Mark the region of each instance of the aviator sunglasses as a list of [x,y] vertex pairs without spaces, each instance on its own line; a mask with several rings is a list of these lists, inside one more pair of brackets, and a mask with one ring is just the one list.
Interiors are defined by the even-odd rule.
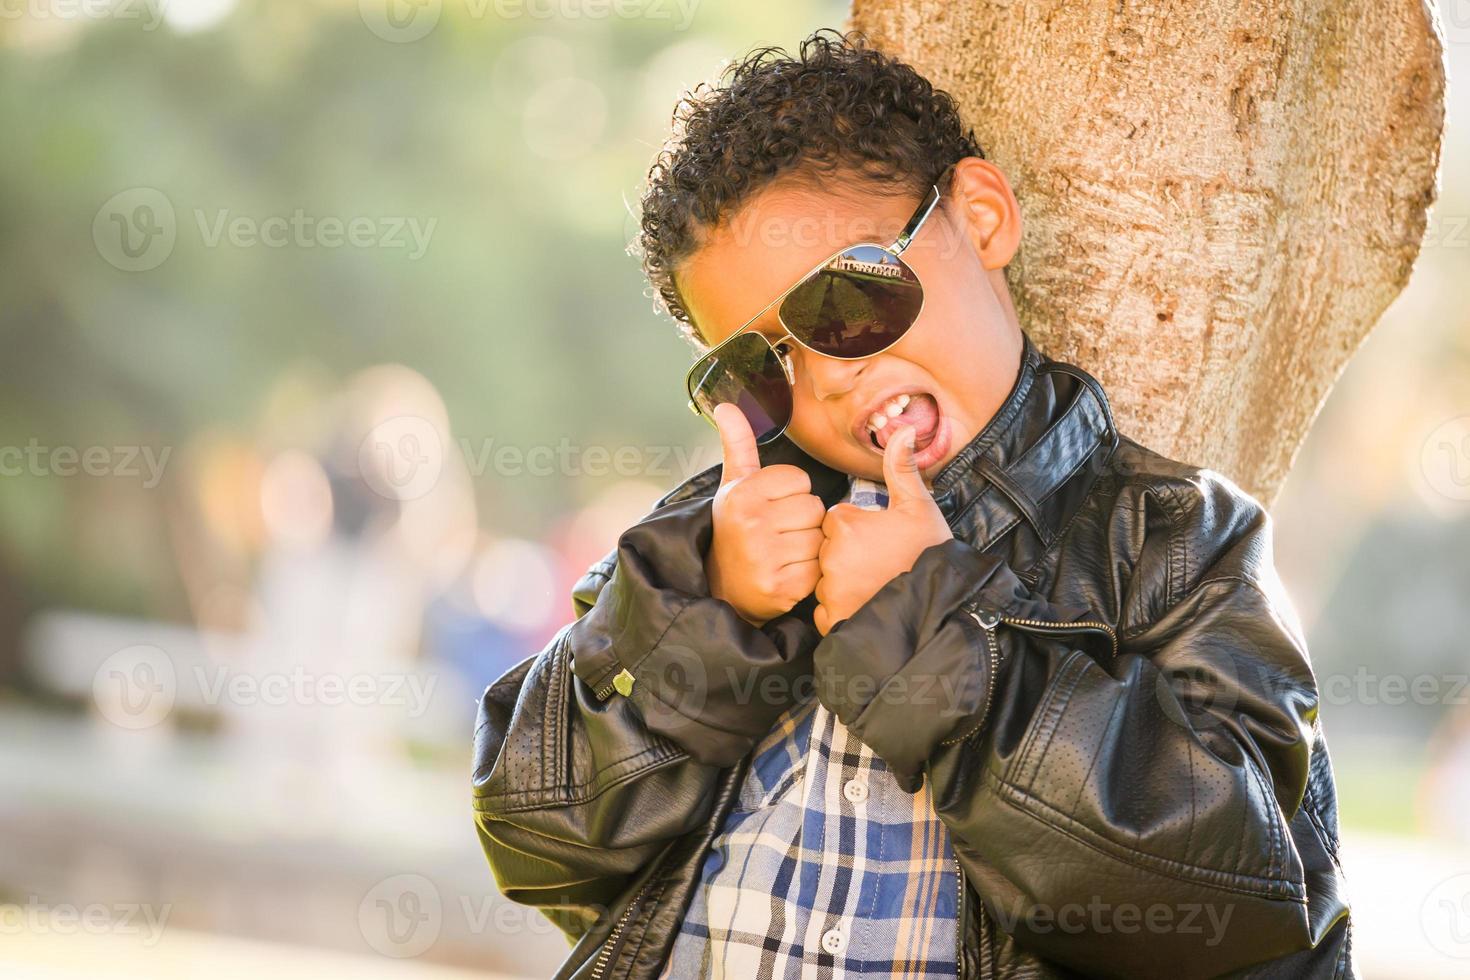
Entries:
[[[878,355],[896,344],[915,323],[923,307],[923,290],[917,275],[901,257],[937,204],[949,167],[933,185],[892,244],[858,243],[833,253],[759,311],[729,337],[697,359],[685,379],[690,409],[714,425],[713,408],[724,401],[736,404],[748,421],[759,445],[770,442],[784,433],[792,418],[794,376],[788,340],[820,355],[849,361]],[[748,329],[773,307],[778,307],[777,317],[785,333],[773,341],[761,332]]]

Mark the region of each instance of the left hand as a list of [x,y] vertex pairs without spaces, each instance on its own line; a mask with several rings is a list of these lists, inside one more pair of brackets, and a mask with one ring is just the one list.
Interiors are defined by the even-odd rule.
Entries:
[[911,570],[919,555],[930,546],[952,539],[953,533],[913,461],[914,428],[906,427],[891,437],[884,450],[883,467],[889,502],[885,511],[865,510],[849,503],[840,503],[829,509],[822,525],[824,540],[818,555],[820,577],[814,590],[818,605],[814,612],[814,624],[823,637],[838,623],[852,615],[894,577]]

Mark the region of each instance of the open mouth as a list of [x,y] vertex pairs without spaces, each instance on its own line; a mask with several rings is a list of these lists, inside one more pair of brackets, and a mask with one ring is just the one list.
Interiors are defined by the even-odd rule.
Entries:
[[912,426],[915,430],[914,451],[919,454],[933,441],[939,429],[940,416],[937,400],[925,391],[896,395],[871,413],[865,424],[865,431],[874,449],[882,454],[891,435],[906,426]]

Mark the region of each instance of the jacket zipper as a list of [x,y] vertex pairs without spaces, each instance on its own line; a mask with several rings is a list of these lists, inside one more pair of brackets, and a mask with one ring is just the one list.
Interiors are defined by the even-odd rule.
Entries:
[[[970,615],[985,633],[989,665],[987,686],[979,723],[963,735],[941,741],[945,745],[965,741],[987,719],[993,697],[999,663],[999,648],[995,635],[996,627],[1001,623],[1032,631],[1058,634],[1082,631],[1101,632],[1109,638],[1111,656],[1116,657],[1118,644],[1115,630],[1108,624],[1098,621],[1077,621],[1064,624],[1045,621],[1001,616],[995,612],[967,609]],[[957,980],[964,980],[963,938],[966,926],[965,875],[958,858],[954,856],[957,886],[957,923],[955,944]],[[981,946],[980,955],[984,958],[986,939],[983,920],[979,925]],[[982,961],[982,975],[985,968]]]
[[1002,623],[1027,631],[1056,635],[1080,632],[1092,632],[1104,634],[1109,640],[1111,656],[1115,658],[1118,651],[1118,642],[1115,630],[1108,624],[1098,621],[1075,621],[1063,623],[1003,616],[992,611],[967,608],[967,612],[985,632],[989,663],[986,691],[979,722],[964,734],[940,741],[941,746],[961,742],[973,735],[987,718],[993,698],[999,663],[999,649],[995,634],[997,626]]
[[615,692],[628,696],[633,688],[634,675],[624,667],[612,677],[610,682],[596,689],[594,693],[599,701],[605,701]]
[[[992,613],[981,614],[970,610],[971,615],[982,628],[985,633],[989,667],[984,705],[980,714],[981,725],[988,716],[995,685],[995,678],[999,663],[999,648],[993,632],[1000,618]],[[956,966],[956,980],[964,980],[966,974],[963,944],[967,921],[965,894],[965,875],[957,855],[952,855],[955,867],[957,888],[956,915],[957,919],[955,944]],[[952,744],[969,737],[976,730],[973,728],[963,736],[942,741],[941,744]]]
[[1118,652],[1118,642],[1116,632],[1111,625],[1098,621],[1084,621],[1058,622],[1007,617],[999,615],[998,620],[1006,624],[1030,631],[1054,634],[1065,634],[1085,631],[1102,633],[1108,637],[1111,656],[1115,658]]
[[603,944],[589,980],[599,980],[603,975],[611,959],[611,955],[618,945],[623,931],[629,919],[656,878],[657,869],[638,891],[620,917],[618,922]]
[[972,735],[988,717],[995,686],[999,663],[999,647],[995,635],[995,628],[1001,619],[997,614],[990,612],[981,613],[973,610],[968,610],[970,615],[983,629],[986,640],[989,668],[987,675],[987,685],[983,704],[977,724],[962,735],[942,740],[940,744],[947,745],[963,741]]
[[957,922],[955,948],[956,958],[956,980],[964,980],[965,970],[965,962],[963,956],[963,939],[966,926],[965,891],[965,879],[963,869],[957,856],[953,856],[956,873],[957,887]]

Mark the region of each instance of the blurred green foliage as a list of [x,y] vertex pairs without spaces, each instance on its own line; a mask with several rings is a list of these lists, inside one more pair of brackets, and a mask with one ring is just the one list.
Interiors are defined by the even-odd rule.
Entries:
[[[0,19],[0,306],[0,444],[184,446],[201,432],[258,433],[274,397],[325,391],[365,365],[400,362],[430,378],[446,403],[456,436],[476,444],[687,445],[710,437],[685,408],[680,384],[689,350],[654,309],[635,260],[624,255],[641,178],[664,135],[676,93],[756,43],[792,44],[813,28],[841,23],[846,8],[833,2],[695,3],[685,31],[679,6],[647,5],[645,17],[497,17],[494,5],[448,2],[432,32],[408,44],[377,36],[353,0],[245,0],[209,28],[188,33],[122,16],[75,23]],[[169,495],[184,492],[176,465],[156,494],[33,475],[0,479],[0,560],[52,601],[131,611],[176,612],[164,511]],[[404,248],[208,244],[220,218],[291,216],[299,210],[310,220],[403,219],[433,230],[426,253],[414,260]],[[172,253],[155,269],[127,273],[106,262],[92,240],[92,221],[111,196],[132,188],[156,188],[174,207],[178,236]],[[533,477],[498,481],[491,472],[475,479],[483,523],[531,535],[597,490],[597,481]]]

